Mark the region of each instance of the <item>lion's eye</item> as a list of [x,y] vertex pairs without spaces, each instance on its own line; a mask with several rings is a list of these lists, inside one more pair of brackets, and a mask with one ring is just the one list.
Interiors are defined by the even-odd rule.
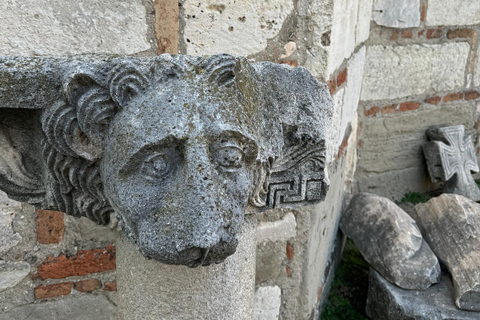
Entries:
[[224,168],[229,169],[236,169],[242,167],[243,163],[243,159],[244,155],[242,150],[240,148],[233,146],[224,146],[226,147],[221,147],[214,151],[214,157],[217,163]]
[[169,158],[166,154],[160,153],[155,154],[151,155],[145,159],[142,165],[141,171],[141,175],[145,178],[149,180],[156,180],[162,178],[170,172],[170,163]]

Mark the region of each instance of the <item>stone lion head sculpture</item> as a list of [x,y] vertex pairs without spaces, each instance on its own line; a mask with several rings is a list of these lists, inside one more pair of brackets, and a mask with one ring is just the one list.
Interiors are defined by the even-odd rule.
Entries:
[[138,246],[143,255],[168,264],[182,264],[192,267],[221,262],[235,251],[242,222],[247,208],[260,210],[279,207],[294,207],[323,201],[328,188],[328,180],[325,173],[326,129],[332,114],[333,105],[327,87],[319,83],[303,68],[293,68],[265,62],[253,64],[244,59],[225,55],[206,57],[162,55],[152,58],[101,56],[79,56],[67,58],[0,58],[0,186],[11,198],[31,203],[44,209],[55,209],[77,217],[84,216],[100,224],[107,224],[113,212],[117,215],[124,235]]

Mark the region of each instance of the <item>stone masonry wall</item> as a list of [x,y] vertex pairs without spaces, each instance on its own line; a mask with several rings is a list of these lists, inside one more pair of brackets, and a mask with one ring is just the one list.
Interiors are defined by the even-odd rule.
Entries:
[[111,229],[98,226],[86,218],[77,219],[56,211],[36,210],[32,207],[9,199],[2,192],[0,199],[0,320],[25,319],[30,314],[35,314],[35,319],[51,319],[53,310],[57,310],[60,318],[80,319],[80,316],[96,319],[114,319],[116,295],[115,264],[115,249],[111,244],[115,242],[116,232]]
[[[364,70],[371,60],[365,45],[369,37],[372,0],[251,0],[239,1],[143,0],[103,1],[87,0],[71,1],[41,0],[20,2],[8,0],[0,4],[0,16],[3,26],[0,30],[0,55],[58,55],[102,52],[145,56],[166,53],[201,55],[224,53],[247,56],[253,61],[270,61],[295,67],[302,66],[328,85],[335,102],[335,114],[330,128],[327,164],[331,186],[325,202],[316,206],[295,210],[271,210],[258,216],[256,319],[316,319],[328,295],[339,250],[338,223],[345,194],[353,191],[358,141],[357,136],[364,131],[363,109],[370,109],[363,102],[360,120],[357,115]],[[72,218],[57,212],[36,211],[30,206],[7,200],[1,196],[0,220],[0,319],[22,319],[33,313],[40,319],[50,319],[52,312],[65,319],[113,319],[115,315],[115,238],[114,223],[108,228],[95,226],[85,219]]]
[[367,47],[366,60],[359,112],[360,129],[355,192],[371,192],[397,200],[401,199],[406,192],[422,192],[437,189],[438,185],[432,184],[429,178],[421,146],[426,140],[425,130],[432,125],[452,125],[463,124],[476,142],[478,155],[478,121],[480,102],[480,51],[478,41],[480,29],[480,1],[454,1],[426,0],[405,1],[375,0],[373,6],[373,20]]

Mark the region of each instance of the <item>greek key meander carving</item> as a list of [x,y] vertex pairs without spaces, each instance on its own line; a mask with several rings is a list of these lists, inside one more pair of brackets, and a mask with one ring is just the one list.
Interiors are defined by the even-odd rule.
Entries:
[[316,203],[324,199],[329,185],[325,172],[325,131],[332,114],[333,105],[326,86],[319,84],[304,68],[292,68],[265,62],[253,64],[242,58],[220,55],[207,58],[198,57],[162,55],[154,58],[141,58],[106,56],[77,56],[65,58],[44,57],[40,58],[8,57],[0,59],[0,187],[13,199],[29,202],[40,208],[58,210],[77,217],[85,216],[99,224],[107,224],[114,212],[118,217],[124,234],[137,245],[145,256],[170,264],[184,264],[192,267],[220,262],[235,251],[238,233],[248,206],[261,210],[280,207],[293,207]]

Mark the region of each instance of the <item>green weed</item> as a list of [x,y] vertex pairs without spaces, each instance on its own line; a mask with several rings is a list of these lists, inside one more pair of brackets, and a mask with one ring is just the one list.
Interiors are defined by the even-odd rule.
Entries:
[[409,202],[415,205],[420,203],[424,203],[430,200],[432,198],[431,197],[425,194],[416,192],[408,192],[410,193],[406,193],[402,199],[401,202]]
[[335,276],[329,296],[327,304],[321,315],[320,320],[367,320],[365,313],[365,308],[368,290],[368,279],[369,265],[350,239],[348,239],[343,254],[342,260],[339,266],[335,272]]

